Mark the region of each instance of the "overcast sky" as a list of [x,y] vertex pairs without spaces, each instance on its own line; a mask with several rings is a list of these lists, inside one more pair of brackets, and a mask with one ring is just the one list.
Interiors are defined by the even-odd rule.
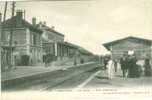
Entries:
[[[77,44],[91,51],[96,54],[104,54],[106,53],[106,49],[102,46],[102,43],[109,42],[118,39],[123,38],[130,35],[135,36],[151,39],[152,39],[152,0],[87,0],[82,1],[44,1],[38,2],[34,1],[30,2],[16,2],[16,9],[25,9],[26,11],[26,18],[30,23],[33,16],[37,18],[37,22],[42,21],[46,21],[46,24],[51,27],[51,26],[55,26],[55,29],[65,35],[65,41],[66,41]],[[0,2],[0,11],[2,12],[4,4],[4,2]],[[9,16],[10,10],[10,6],[9,4],[8,14]]]

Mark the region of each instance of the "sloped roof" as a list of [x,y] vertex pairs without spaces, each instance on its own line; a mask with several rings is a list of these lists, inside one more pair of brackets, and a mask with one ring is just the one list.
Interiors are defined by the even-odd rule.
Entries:
[[[49,31],[59,35],[64,36],[62,33],[58,32],[55,30],[46,25],[42,24],[42,27],[45,27],[47,31]],[[37,24],[37,27],[39,27],[39,24]]]
[[79,47],[79,49],[80,53],[88,55],[92,55],[94,54],[89,51],[81,47]]
[[39,33],[42,33],[42,31],[36,27],[34,26],[30,23],[23,19],[19,19],[21,20],[21,24],[18,26],[16,22],[17,22],[18,18],[17,20],[17,16],[15,16],[11,18],[6,20],[7,21],[2,22],[3,29],[4,28],[11,28],[12,26],[12,22],[14,27],[15,28],[19,28],[26,27],[33,31],[35,31]]
[[103,45],[106,49],[110,50],[109,46],[110,48],[110,46],[125,40],[129,39],[133,39],[138,40],[151,44],[152,42],[152,40],[148,39],[141,38],[137,37],[130,36],[128,37],[127,37],[113,41],[106,43],[103,44]]
[[64,43],[67,43],[72,46],[73,46],[79,50],[79,52],[87,55],[92,55],[92,53],[84,48],[79,46],[78,45],[67,42]]
[[85,49],[84,48],[72,43],[66,42],[57,42],[68,46],[69,46],[78,50],[79,50],[80,53],[88,55],[92,55],[94,54],[89,51]]
[[72,48],[77,49],[77,46],[74,44],[67,42],[59,42],[57,43],[62,44],[68,46]]

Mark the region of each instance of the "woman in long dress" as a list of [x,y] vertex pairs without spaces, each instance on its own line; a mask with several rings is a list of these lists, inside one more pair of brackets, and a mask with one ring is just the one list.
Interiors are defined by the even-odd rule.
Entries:
[[151,76],[152,74],[152,69],[150,64],[150,60],[149,59],[145,59],[145,64],[144,65],[145,71],[144,69],[145,76]]
[[110,58],[107,64],[108,77],[110,79],[112,79],[114,76],[114,70],[115,72],[114,65],[114,61]]

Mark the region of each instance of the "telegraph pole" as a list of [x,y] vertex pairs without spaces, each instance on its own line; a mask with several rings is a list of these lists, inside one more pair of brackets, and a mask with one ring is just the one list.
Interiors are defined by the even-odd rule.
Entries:
[[[8,2],[6,0],[5,4],[4,11],[3,21],[2,19],[2,15],[1,18],[1,23],[5,21],[6,19],[7,8]],[[2,40],[3,38],[2,39],[3,35],[2,32],[3,34],[3,27],[5,26],[1,25],[1,39],[0,37],[1,41],[1,44],[3,42]]]
[[4,12],[3,21],[2,18],[2,14],[0,12],[0,61],[1,71],[5,70],[4,66],[5,68],[5,66],[2,60],[5,60],[2,58],[2,54],[3,48],[2,49],[3,43],[3,29],[4,25],[3,27],[2,22],[4,22],[6,18],[7,6],[8,2],[6,0],[4,8]]
[[7,6],[8,2],[6,0],[5,4],[4,13],[3,22],[4,22],[6,18]]
[[0,32],[1,32],[0,37],[0,41],[1,45],[0,43],[1,46],[3,41],[2,42],[3,37],[2,39],[3,35],[2,32],[3,34],[3,27],[2,22],[4,22],[6,18],[7,6],[8,2],[7,4],[7,0],[5,3],[4,12],[3,21],[2,18],[2,14],[0,12],[1,16],[0,19],[1,25],[0,29],[1,28]]
[[[13,51],[12,46],[13,48],[12,44],[13,40],[12,42],[13,38],[12,40],[13,36],[13,32],[15,20],[12,20],[10,34],[9,44],[10,50],[9,48],[10,52],[9,56],[10,55],[9,61],[10,59],[9,64],[9,69],[13,68],[12,67],[12,59],[13,61],[12,57],[13,59],[12,55]],[[15,6],[15,2],[13,0],[12,5],[12,14],[11,18],[15,17],[14,16]]]
[[7,4],[7,0],[5,3],[4,12],[3,21],[2,18],[2,13],[0,19],[1,25],[0,29],[1,28],[0,32],[1,32],[0,37],[0,41],[1,45],[0,43],[1,46],[3,41],[2,42],[3,37],[2,39],[3,35],[2,32],[3,34],[3,27],[2,22],[4,22],[6,18],[7,6],[8,2]]

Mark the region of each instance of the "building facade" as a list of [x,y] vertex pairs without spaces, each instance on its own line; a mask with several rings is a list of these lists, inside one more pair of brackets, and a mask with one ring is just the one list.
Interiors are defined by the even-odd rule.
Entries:
[[[90,53],[86,52],[88,51],[81,48],[81,47],[71,43],[67,42],[64,41],[64,35],[58,32],[53,28],[55,27],[51,27],[51,28],[47,26],[45,22],[39,22],[41,23],[37,24],[37,27],[43,31],[42,37],[43,39],[43,56],[48,55],[46,54],[51,54],[53,58],[54,56],[55,58],[55,62],[59,64],[63,64],[66,65],[66,63],[70,63],[72,64],[76,63],[80,63],[80,59],[84,59],[84,61],[88,61],[89,57],[87,56],[90,56]],[[35,20],[34,23],[36,22]]]
[[77,48],[79,49],[80,60],[80,64],[81,63],[83,59],[83,62],[88,62],[93,61],[94,57],[94,55],[89,51],[81,47]]
[[148,58],[152,58],[152,40],[145,39],[134,37],[130,37],[132,36],[122,39],[118,40],[103,44],[106,49],[110,51],[111,51],[112,55],[113,58],[118,59],[121,57],[122,57],[122,55],[129,52],[130,51],[134,52],[135,56],[139,59],[144,59],[148,57]]
[[74,44],[67,42],[64,41],[64,35],[61,33],[56,31],[54,27],[50,27],[46,25],[46,22],[41,22],[38,24],[37,25],[36,18],[33,18],[32,20],[32,24],[42,31],[42,36],[41,34],[42,40],[42,45],[43,51],[42,49],[43,62],[47,61],[47,56],[48,58],[48,59],[52,60],[54,63],[62,65],[66,65],[66,63],[80,63],[80,59],[84,59],[84,61],[90,61],[88,60],[90,57],[90,52],[87,52],[87,50],[85,50],[78,46]]
[[[42,62],[42,41],[41,34],[42,36],[42,31],[37,28],[36,27],[25,20],[24,21],[22,11],[17,11],[16,16],[15,16],[12,18],[8,19],[4,22],[2,23],[3,27],[3,31],[2,38],[3,36],[2,42],[3,40],[3,46],[6,47],[8,46],[9,47],[10,36],[11,32],[9,31],[12,31],[12,46],[14,47],[13,52],[12,54],[13,58],[14,65],[34,65],[38,63]],[[12,25],[13,22],[13,27]]]
[[[51,27],[47,26],[45,22],[39,22],[41,23],[37,24],[37,27],[43,31],[42,38],[43,38],[42,43],[43,41],[43,56],[48,55],[46,54],[51,54],[54,58],[55,56],[55,60],[58,61],[68,61],[68,59],[70,59],[76,55],[77,49],[73,44],[69,43],[64,41],[64,35],[58,32],[54,29],[54,27],[49,28]],[[37,22],[35,21],[34,21],[35,23]]]

